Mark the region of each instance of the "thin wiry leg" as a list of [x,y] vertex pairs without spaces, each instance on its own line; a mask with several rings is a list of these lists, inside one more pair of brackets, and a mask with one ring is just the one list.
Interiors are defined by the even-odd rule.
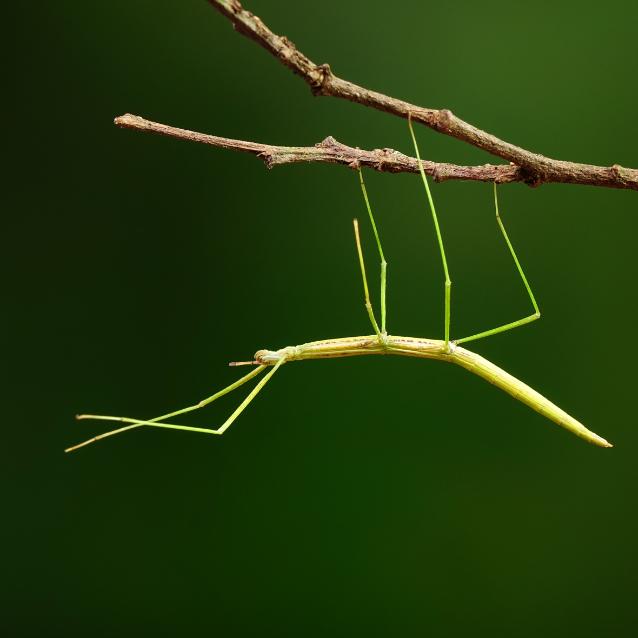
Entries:
[[355,240],[358,254],[364,289],[365,306],[370,320],[374,330],[379,339],[383,339],[371,305],[367,280],[359,232],[358,220],[355,218],[353,222],[355,236]]
[[385,259],[379,235],[369,201],[368,196],[361,169],[358,169],[360,184],[369,217],[375,237],[381,262],[381,267],[380,278],[381,282],[380,286],[381,314],[381,330],[382,334],[386,335],[386,283],[387,263]]
[[506,324],[493,329],[481,332],[455,341],[455,343],[464,343],[503,332],[527,324],[540,318],[541,314],[533,293],[519,261],[506,231],[499,213],[497,190],[497,186],[494,182],[494,199],[497,222],[501,230],[505,240],[530,299],[534,309],[534,313],[517,321]]
[[194,405],[148,420],[142,420],[125,417],[83,414],[77,416],[79,420],[87,419],[107,421],[113,421],[131,424],[117,429],[106,432],[65,450],[65,452],[69,452],[99,440],[137,427],[148,426],[197,432],[220,435],[224,433],[255,397],[277,370],[281,364],[285,362],[285,358],[281,358],[266,375],[255,387],[225,422],[217,429],[210,429],[159,422],[172,417],[196,410],[207,405],[244,384],[265,370],[267,366],[261,365],[237,381],[211,396]]
[[442,236],[433,200],[426,175],[424,171],[415,135],[413,129],[410,114],[408,120],[409,128],[418,162],[419,170],[426,193],[435,228],[437,238],[441,256],[445,278],[444,287],[444,302],[445,306],[444,319],[445,347],[449,348],[451,304],[451,291],[452,283],[450,278]]

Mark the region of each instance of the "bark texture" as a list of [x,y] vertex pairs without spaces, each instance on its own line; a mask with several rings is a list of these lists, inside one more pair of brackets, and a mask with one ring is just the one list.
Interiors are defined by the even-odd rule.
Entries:
[[[532,186],[550,182],[567,183],[638,190],[638,170],[616,165],[605,167],[553,159],[527,150],[505,141],[472,125],[453,114],[450,110],[421,107],[354,84],[335,75],[328,64],[316,64],[298,49],[287,37],[275,34],[259,17],[244,9],[239,0],[208,0],[209,4],[231,21],[235,29],[264,48],[280,62],[302,78],[309,86],[314,95],[341,98],[421,123],[443,134],[456,138],[512,163],[514,167],[500,167],[504,173],[514,178],[501,181],[522,181]],[[483,179],[484,167],[456,167],[456,175],[469,168],[468,177],[458,179]]]

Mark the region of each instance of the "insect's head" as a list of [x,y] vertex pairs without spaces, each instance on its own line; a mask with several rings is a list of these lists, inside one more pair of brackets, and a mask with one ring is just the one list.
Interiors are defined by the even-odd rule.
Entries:
[[276,363],[286,355],[278,351],[266,350],[258,350],[254,356],[255,362],[261,365],[272,365]]
[[256,352],[254,356],[255,362],[261,365],[273,365],[282,360],[290,360],[298,357],[299,351],[298,347],[286,347],[277,351],[267,350],[260,350]]

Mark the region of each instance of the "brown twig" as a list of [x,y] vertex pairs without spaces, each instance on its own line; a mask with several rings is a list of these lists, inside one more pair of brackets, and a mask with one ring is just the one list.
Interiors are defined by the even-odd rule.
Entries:
[[552,159],[529,151],[504,141],[467,123],[446,109],[432,109],[420,107],[367,89],[337,77],[327,64],[317,65],[301,52],[296,47],[288,38],[273,33],[259,17],[245,10],[238,0],[207,0],[210,4],[231,21],[236,30],[256,42],[303,79],[310,87],[314,95],[338,97],[405,118],[409,117],[439,132],[456,138],[517,165],[507,170],[517,170],[518,179],[505,181],[523,181],[534,186],[549,182],[569,183],[638,190],[638,170],[618,166],[604,167]]
[[[146,131],[174,138],[201,143],[230,150],[250,153],[262,159],[268,168],[278,165],[309,162],[342,164],[355,168],[359,166],[367,167],[378,171],[392,173],[405,172],[418,173],[418,164],[416,159],[391,149],[362,150],[345,145],[330,137],[312,147],[294,147],[278,146],[231,139],[186,130],[147,120],[136,115],[126,114],[115,118],[114,122],[119,127]],[[525,177],[517,166],[511,165],[460,166],[451,164],[423,161],[424,170],[436,181],[457,180],[471,180],[504,183],[516,181],[523,181]]]

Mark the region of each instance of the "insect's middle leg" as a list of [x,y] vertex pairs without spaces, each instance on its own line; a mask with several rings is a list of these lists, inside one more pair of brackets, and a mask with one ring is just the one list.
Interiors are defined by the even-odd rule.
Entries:
[[427,197],[434,225],[441,257],[445,280],[444,281],[444,330],[445,348],[449,351],[450,333],[451,309],[451,295],[452,283],[450,277],[442,236],[438,219],[428,181],[423,166],[410,115],[408,119],[409,128],[418,163],[419,170]]

